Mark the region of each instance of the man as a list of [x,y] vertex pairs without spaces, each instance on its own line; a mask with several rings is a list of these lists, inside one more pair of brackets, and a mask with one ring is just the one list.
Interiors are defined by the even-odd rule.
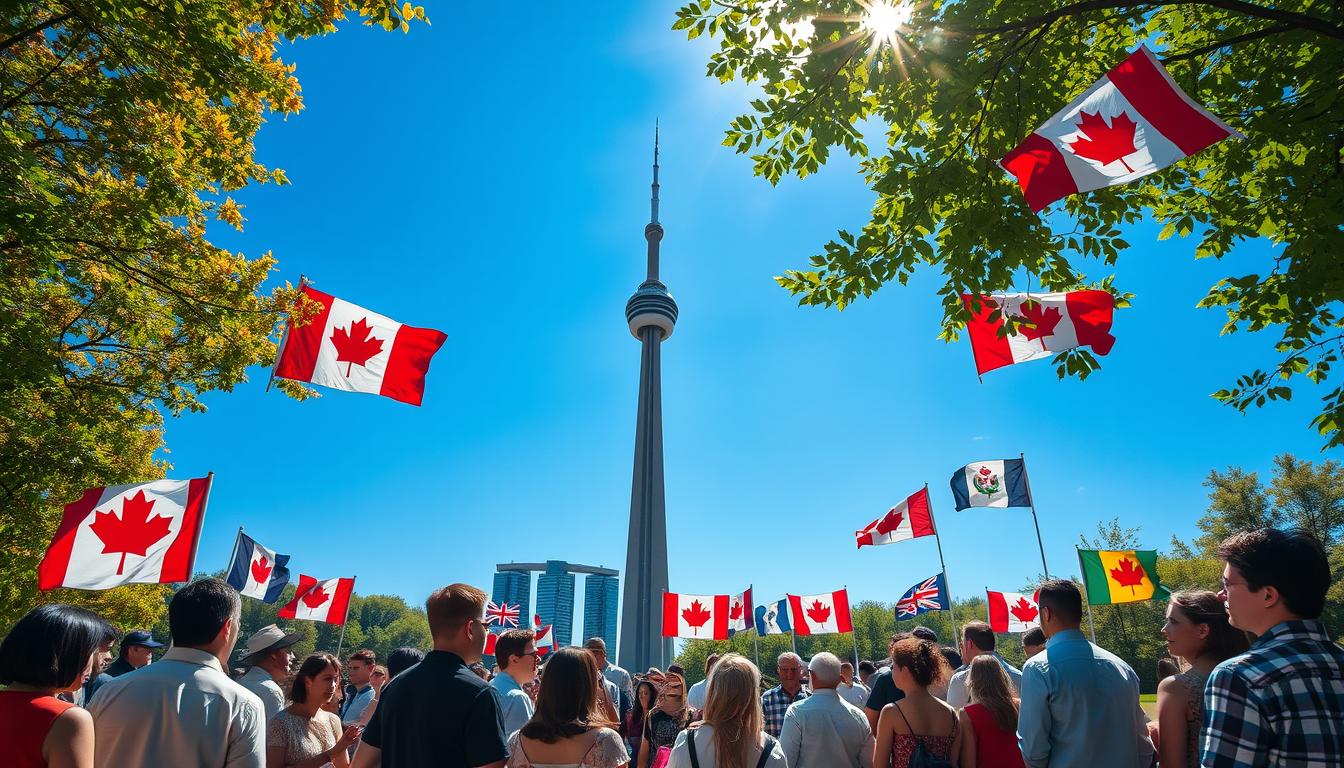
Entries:
[[1039,594],[1040,622],[1047,640],[1045,652],[1030,659],[1022,670],[1018,739],[1025,766],[1038,768],[1149,768],[1155,753],[1139,698],[1139,678],[1123,660],[1089,642],[1079,629],[1083,614],[1082,595],[1072,580],[1053,579],[1042,584]]
[[601,676],[602,689],[599,696],[599,704],[609,703],[619,723],[623,721],[633,704],[633,693],[631,676],[626,670],[609,662],[606,651],[605,641],[600,637],[592,637],[586,641],[585,648],[593,657]]
[[85,685],[83,702],[90,702],[93,696],[102,685],[117,677],[145,666],[152,662],[154,649],[161,648],[165,645],[154,640],[150,631],[144,630],[134,630],[124,635],[121,641],[119,657]]
[[793,702],[808,698],[808,692],[802,687],[802,660],[795,652],[784,652],[777,657],[777,672],[781,684],[762,693],[761,701],[764,714],[765,732],[774,737],[779,736],[787,710]]
[[274,624],[270,624],[249,636],[241,663],[249,668],[237,681],[256,695],[264,704],[266,723],[285,707],[285,695],[281,685],[286,682],[295,657],[291,647],[303,637],[298,633],[286,633]]
[[882,709],[888,704],[894,703],[904,698],[904,692],[896,686],[892,678],[892,671],[890,667],[891,657],[896,643],[901,640],[913,636],[911,632],[900,632],[892,635],[889,640],[888,648],[887,667],[876,673],[871,679],[872,684],[868,699],[863,708],[870,725],[870,729],[875,733],[878,719]]
[[809,664],[812,695],[789,706],[785,715],[779,738],[789,768],[828,768],[844,766],[851,768],[872,768],[874,745],[872,732],[862,711],[840,698],[836,689],[841,680],[842,664],[834,654],[823,652],[815,655]]
[[1039,626],[1030,629],[1023,633],[1021,640],[1024,648],[1025,657],[1029,659],[1045,649],[1046,639],[1044,632]]
[[500,694],[503,729],[507,735],[522,728],[532,716],[534,709],[533,702],[523,687],[536,678],[539,660],[539,655],[535,647],[535,635],[532,630],[512,629],[500,634],[496,642],[495,653],[497,661],[496,673],[490,684]]
[[712,652],[707,656],[704,667],[705,678],[692,685],[687,695],[687,705],[697,711],[704,711],[708,678],[713,667],[720,657],[720,653]]
[[376,660],[376,653],[369,649],[361,649],[350,656],[346,665],[346,673],[350,683],[347,696],[339,712],[343,727],[348,727],[352,725],[365,725],[366,721],[363,717],[373,699],[375,692],[370,683]]
[[1207,768],[1277,765],[1321,767],[1344,765],[1344,649],[1332,642],[1329,633],[1319,619],[1332,578],[1326,554],[1314,536],[1300,529],[1281,531],[1267,528],[1232,535],[1219,546],[1218,555],[1225,563],[1220,596],[1225,600],[1232,626],[1258,635],[1248,651],[1218,664],[1206,682],[1201,763]]
[[854,668],[852,663],[848,661],[843,661],[840,668],[841,680],[836,689],[839,696],[854,707],[861,709],[866,703],[870,692],[864,684],[854,681]]
[[457,583],[437,590],[426,600],[426,612],[434,649],[419,663],[399,675],[385,686],[380,703],[365,731],[352,768],[503,768],[508,755],[497,692],[470,670],[468,665],[481,659],[488,632],[484,617],[488,595],[474,586]]
[[860,683],[866,688],[871,690],[871,681],[873,677],[877,672],[877,667],[871,660],[860,660],[858,667],[858,672]]
[[1022,672],[1008,663],[995,651],[996,638],[992,629],[987,623],[979,621],[971,621],[963,627],[962,651],[963,665],[952,677],[948,685],[947,703],[959,709],[970,703],[969,698],[968,683],[971,662],[977,657],[983,655],[992,656],[1006,673],[1015,697],[1020,693]]
[[197,581],[179,590],[169,602],[168,615],[172,645],[159,662],[103,684],[88,707],[95,724],[95,768],[119,768],[129,765],[205,768],[262,768],[265,760],[265,711],[258,697],[228,677],[224,670],[239,635],[241,601],[237,592],[222,580],[211,578]]

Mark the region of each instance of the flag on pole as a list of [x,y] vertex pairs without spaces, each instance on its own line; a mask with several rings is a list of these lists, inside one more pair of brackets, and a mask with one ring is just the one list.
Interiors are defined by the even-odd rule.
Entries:
[[1023,458],[974,462],[956,471],[950,480],[955,509],[961,510],[971,507],[997,507],[1002,508],[1031,506],[1031,499],[1028,492]]
[[291,580],[287,566],[290,556],[278,553],[262,545],[247,535],[240,529],[237,535],[233,558],[226,575],[226,581],[243,595],[269,603],[275,603]]
[[917,584],[908,590],[896,603],[895,612],[897,620],[912,618],[927,612],[950,610],[950,602],[946,586],[945,574],[941,573]]
[[184,582],[190,580],[211,481],[210,476],[187,480],[159,480],[146,483],[87,489],[79,500],[65,505],[61,522],[38,568],[39,590],[67,587],[99,591],[126,584]]
[[935,535],[936,531],[933,522],[927,488],[922,488],[893,507],[881,518],[871,523],[862,530],[856,532],[857,547],[888,544],[920,537]]
[[441,331],[406,325],[304,285],[301,289],[306,297],[321,305],[321,310],[308,324],[296,328],[290,320],[286,341],[275,370],[277,377],[316,384],[340,390],[377,394],[417,406],[421,404],[428,370],[433,356],[447,339]]
[[1155,598],[1166,599],[1172,594],[1169,589],[1161,585],[1157,569],[1157,552],[1153,550],[1108,551],[1079,549],[1078,554],[1089,605],[1103,605],[1143,601]]
[[739,631],[745,631],[753,626],[754,608],[752,594],[752,590],[749,586],[743,593],[730,596],[728,615],[728,633],[729,637]]
[[320,581],[313,577],[301,574],[293,599],[279,610],[277,616],[282,618],[314,621],[340,625],[346,622],[350,598],[353,594],[354,578],[334,578]]
[[1039,626],[1039,607],[1037,594],[1028,595],[1010,592],[999,592],[986,590],[987,602],[988,622],[995,633],[1015,633],[1024,632],[1033,627]]
[[555,650],[556,643],[552,624],[543,626],[539,615],[534,615],[534,620],[533,624],[534,632],[534,646],[541,658]]
[[729,595],[692,595],[672,593],[663,593],[663,613],[662,636],[695,639],[727,639],[729,623]]
[[788,633],[792,631],[792,627],[789,616],[789,600],[787,597],[776,601],[755,607],[755,626],[757,634],[762,636]]
[[1031,209],[1038,212],[1051,203],[1075,193],[1128,183],[1171,165],[1231,136],[1244,137],[1185,94],[1147,47],[1143,45],[1063,109],[1055,114],[1000,161],[1000,165],[1016,178]]
[[485,614],[487,625],[497,625],[502,628],[506,626],[515,628],[519,627],[520,605],[505,603],[498,604],[488,601]]
[[[1093,352],[1105,356],[1116,342],[1111,332],[1115,297],[1105,290],[1084,290],[1061,293],[1025,294],[1005,294],[979,297],[978,303],[972,295],[962,295],[963,302],[972,315],[967,327],[978,374],[1014,364],[1050,357],[1067,350],[1089,345]],[[1004,325],[1003,316],[1019,317],[1025,321],[1013,334],[1000,335]]]
[[851,616],[846,588],[832,592],[814,595],[789,595],[790,612],[795,634],[800,636],[852,632]]

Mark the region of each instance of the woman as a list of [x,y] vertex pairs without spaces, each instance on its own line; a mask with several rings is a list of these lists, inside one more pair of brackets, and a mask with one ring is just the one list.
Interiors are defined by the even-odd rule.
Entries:
[[635,691],[635,702],[627,715],[623,730],[632,756],[638,756],[645,719],[647,714],[653,707],[657,697],[657,687],[647,679],[639,679]]
[[961,749],[962,736],[956,709],[930,694],[929,687],[944,683],[951,672],[938,646],[933,642],[909,636],[892,644],[892,682],[906,695],[902,700],[885,706],[880,712],[876,734],[875,765],[908,768],[912,757],[918,751],[948,761],[955,768]]
[[1223,661],[1248,649],[1246,634],[1230,626],[1224,603],[1212,591],[1181,591],[1173,594],[1170,599],[1162,632],[1170,654],[1184,660],[1191,668],[1159,682],[1157,697],[1157,743],[1159,760],[1163,768],[1193,768],[1199,765],[1199,749],[1198,738],[1204,716],[1203,695],[1205,683],[1213,668]]
[[5,756],[3,762],[8,768],[89,768],[94,764],[94,722],[87,711],[57,698],[57,694],[75,692],[96,674],[111,657],[111,647],[117,631],[97,614],[82,608],[61,604],[49,604],[35,608],[18,621],[0,644],[0,684],[8,687],[0,693],[0,740]]
[[972,660],[968,677],[968,689],[971,702],[958,714],[963,735],[960,756],[960,768],[1024,768],[1024,761],[1017,742],[1016,731],[1020,700],[1014,696],[1009,679],[997,659],[990,655],[981,655]]
[[349,768],[347,750],[357,742],[360,732],[359,726],[353,725],[343,730],[338,716],[324,709],[323,705],[335,697],[341,678],[341,664],[330,653],[315,653],[304,660],[293,680],[289,698],[294,702],[271,719],[267,727],[266,768],[321,768],[329,763],[338,768]]
[[[729,653],[719,659],[710,672],[703,719],[678,735],[667,768],[689,768],[697,764],[702,768],[787,768],[786,758],[778,742],[763,732],[763,713],[761,708],[759,670],[740,654]],[[694,764],[691,755],[692,750],[695,754]]]
[[687,728],[690,712],[684,698],[686,689],[684,677],[670,669],[667,673],[662,673],[660,685],[654,708],[646,715],[641,737],[640,751],[637,760],[637,768],[656,768],[661,765],[659,755],[662,750],[670,752],[679,734]]
[[629,757],[619,734],[609,726],[617,723],[607,722],[598,715],[597,681],[599,673],[591,654],[581,647],[565,647],[556,652],[547,664],[545,685],[541,688],[534,714],[524,726],[509,738],[507,768],[616,768],[629,764]]

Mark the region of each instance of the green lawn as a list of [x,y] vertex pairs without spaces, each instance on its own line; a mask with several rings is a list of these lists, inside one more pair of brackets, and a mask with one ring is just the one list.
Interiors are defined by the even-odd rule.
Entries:
[[1140,704],[1151,720],[1156,720],[1157,715],[1156,706],[1156,693],[1152,694],[1140,694]]

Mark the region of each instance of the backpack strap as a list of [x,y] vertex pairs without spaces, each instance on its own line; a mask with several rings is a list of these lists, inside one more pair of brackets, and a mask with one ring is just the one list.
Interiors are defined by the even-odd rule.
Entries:
[[689,729],[686,731],[687,735],[688,750],[691,766],[693,768],[700,768],[695,743],[695,730]]
[[776,744],[776,739],[768,734],[764,734],[765,740],[763,748],[759,759],[755,768],[766,768],[767,764]]

